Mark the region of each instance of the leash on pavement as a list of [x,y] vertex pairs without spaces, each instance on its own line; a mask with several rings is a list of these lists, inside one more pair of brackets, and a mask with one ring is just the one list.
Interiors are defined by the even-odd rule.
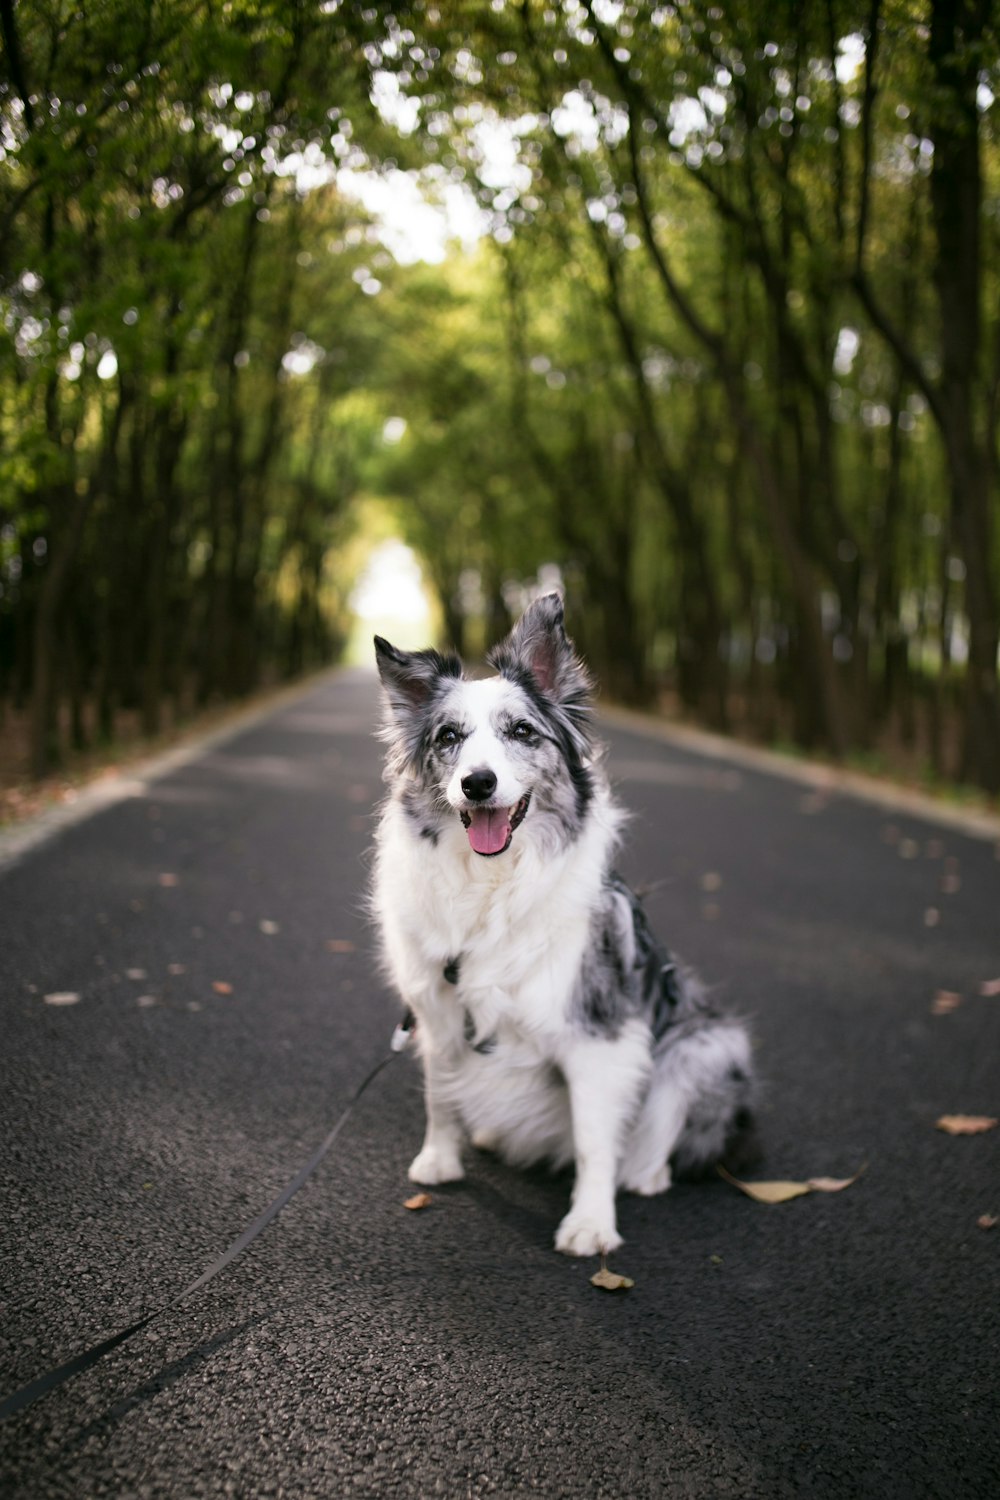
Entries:
[[358,1103],[378,1075],[408,1043],[415,1023],[409,1010],[392,1035],[391,1049],[363,1079],[325,1139],[286,1187],[199,1277],[171,1299],[124,1329],[43,1374],[0,1401],[0,1421],[4,1420],[65,1383],[74,1376],[94,1366],[108,1354],[167,1313],[175,1309],[214,1279],[254,1241],[277,1216],[313,1173],[327,1154]]

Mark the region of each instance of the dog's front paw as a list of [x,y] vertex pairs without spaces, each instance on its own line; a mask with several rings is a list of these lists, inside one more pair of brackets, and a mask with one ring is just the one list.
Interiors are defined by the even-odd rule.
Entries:
[[463,1179],[464,1173],[458,1151],[431,1146],[425,1146],[413,1161],[408,1170],[408,1176],[411,1181],[424,1185],[432,1185]]
[[609,1253],[620,1247],[623,1242],[612,1221],[605,1222],[593,1217],[578,1214],[572,1209],[561,1222],[555,1237],[555,1248],[562,1253],[581,1257]]

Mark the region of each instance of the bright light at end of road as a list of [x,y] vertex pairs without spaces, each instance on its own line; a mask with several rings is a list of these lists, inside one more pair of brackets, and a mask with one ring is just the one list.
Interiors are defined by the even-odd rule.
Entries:
[[431,611],[420,564],[411,548],[397,538],[382,543],[374,549],[351,597],[351,608],[370,631],[384,635],[395,643],[409,648],[426,646],[432,630]]

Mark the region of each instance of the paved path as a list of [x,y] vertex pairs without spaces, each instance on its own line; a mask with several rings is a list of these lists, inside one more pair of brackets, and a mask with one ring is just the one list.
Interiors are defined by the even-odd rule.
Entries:
[[[611,763],[635,815],[622,868],[635,882],[658,883],[647,904],[662,934],[753,1018],[765,1080],[766,1177],[867,1174],[845,1193],[761,1207],[721,1182],[623,1203],[619,1268],[636,1278],[632,1293],[610,1297],[588,1285],[593,1265],[565,1260],[549,1248],[569,1185],[478,1160],[466,1184],[437,1191],[428,1211],[407,1213],[405,1168],[419,1141],[422,1113],[415,1066],[403,1058],[379,1077],[321,1170],[259,1242],[210,1289],[0,1429],[0,1492],[9,1497],[480,1497],[881,1497],[988,1497],[1000,1494],[1000,1230],[977,1227],[979,1216],[1000,1214],[1000,1133],[954,1139],[933,1128],[940,1114],[1000,1114],[1000,1000],[978,990],[1000,975],[1000,868],[993,845],[615,727]],[[385,1044],[397,1011],[374,969],[362,904],[372,801],[379,795],[372,677],[348,673],[325,681],[131,799],[63,832],[0,877],[3,1037],[0,1065],[0,1395],[128,1322],[190,1282],[300,1167]],[[951,1014],[931,1014],[940,990],[963,996]]]

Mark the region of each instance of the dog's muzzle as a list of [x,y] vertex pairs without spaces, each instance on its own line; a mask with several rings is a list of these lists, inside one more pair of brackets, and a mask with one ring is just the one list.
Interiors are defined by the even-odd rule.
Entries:
[[462,822],[467,831],[471,848],[478,854],[488,857],[499,855],[509,847],[513,834],[523,820],[530,801],[530,794],[526,794],[514,807],[471,807],[460,812]]

